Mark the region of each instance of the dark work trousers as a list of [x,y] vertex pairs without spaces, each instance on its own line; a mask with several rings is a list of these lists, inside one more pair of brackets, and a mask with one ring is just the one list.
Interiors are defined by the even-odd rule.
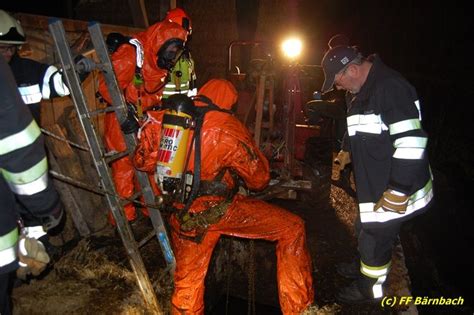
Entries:
[[0,314],[3,315],[11,315],[10,295],[11,287],[10,288],[11,283],[10,278],[12,273],[1,273],[0,276]]
[[387,223],[386,226],[375,228],[366,228],[362,226],[359,214],[355,224],[355,229],[358,240],[358,249],[361,261],[366,265],[373,267],[379,267],[385,265],[391,261],[393,247],[398,237],[402,222]]

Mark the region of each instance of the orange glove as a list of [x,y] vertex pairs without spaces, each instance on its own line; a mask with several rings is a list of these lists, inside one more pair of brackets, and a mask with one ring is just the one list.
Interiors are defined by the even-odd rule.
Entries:
[[351,163],[350,154],[349,152],[341,150],[339,152],[334,160],[334,166],[333,168],[334,172],[332,176],[332,179],[337,181],[338,179],[339,181],[341,171],[344,170],[345,166],[350,163]]
[[20,268],[17,269],[17,277],[23,280],[26,280],[27,275],[31,274],[34,276],[38,276],[45,269],[47,265],[50,261],[50,258],[46,251],[44,246],[41,242],[34,238],[24,237],[26,236],[22,235],[18,243],[18,254],[20,262],[19,261]]
[[373,210],[375,211],[381,207],[385,211],[389,211],[396,212],[400,214],[405,214],[408,203],[409,196],[399,192],[391,189],[387,189],[383,194],[383,195],[375,205]]

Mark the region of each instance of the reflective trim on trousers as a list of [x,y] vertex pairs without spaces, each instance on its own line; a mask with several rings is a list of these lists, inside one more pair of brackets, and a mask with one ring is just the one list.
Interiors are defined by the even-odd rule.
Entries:
[[382,266],[369,266],[365,264],[361,261],[361,265],[360,269],[361,273],[371,278],[378,278],[387,275],[390,267],[391,265],[391,261],[386,264]]
[[371,202],[363,203],[359,203],[360,218],[362,223],[375,222],[386,222],[391,220],[398,219],[411,214],[414,212],[423,208],[431,201],[434,195],[432,187],[432,183],[431,178],[424,187],[416,192],[410,196],[407,207],[406,212],[402,214],[395,212],[385,211],[380,208],[374,211],[374,207],[375,203]]
[[372,288],[373,298],[381,298],[383,295],[383,284],[387,277],[391,264],[390,262],[383,266],[376,267],[372,266],[368,266],[361,261],[361,270],[360,268],[361,273],[370,278],[378,280],[373,284]]

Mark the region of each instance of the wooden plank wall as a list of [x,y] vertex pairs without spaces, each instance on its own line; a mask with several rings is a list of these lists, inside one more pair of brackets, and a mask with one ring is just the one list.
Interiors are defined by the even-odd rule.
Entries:
[[[17,19],[21,22],[27,37],[27,44],[23,45],[20,54],[25,57],[33,59],[44,63],[53,64],[60,67],[60,63],[55,50],[53,39],[49,32],[48,25],[48,21],[50,17],[20,13],[15,15]],[[74,109],[71,97],[64,97],[50,100],[46,100],[42,102],[42,117],[41,126],[50,126],[65,118],[63,115]],[[76,20],[62,19],[68,42],[72,45],[82,37],[87,34],[87,28],[88,22]],[[106,105],[100,103],[95,96],[98,85],[98,74],[94,72],[83,82],[83,89],[89,106],[91,110],[101,108]],[[142,31],[142,29],[106,24],[101,25],[105,37],[109,32],[119,32],[125,35],[130,35]],[[98,116],[95,122],[101,134],[103,131],[103,116]],[[80,52],[93,57],[95,53],[89,49]]]

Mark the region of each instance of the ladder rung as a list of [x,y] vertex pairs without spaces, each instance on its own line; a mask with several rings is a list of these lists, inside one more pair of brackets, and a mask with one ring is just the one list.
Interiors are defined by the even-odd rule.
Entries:
[[140,195],[141,197],[142,193],[141,191],[138,191],[136,192],[130,197],[125,200],[122,200],[120,201],[122,205],[123,206],[130,203],[131,202],[133,202],[130,200],[136,200]]
[[107,107],[100,109],[88,112],[89,116],[95,116],[104,113],[112,112],[116,109],[115,108],[114,106],[107,106]]
[[138,247],[141,248],[143,246],[151,239],[156,235],[156,231],[154,230],[153,230],[138,243]]
[[114,161],[119,159],[121,158],[129,155],[129,151],[127,150],[124,151],[116,153],[113,153],[109,155],[107,153],[104,157],[104,158],[107,164]]

